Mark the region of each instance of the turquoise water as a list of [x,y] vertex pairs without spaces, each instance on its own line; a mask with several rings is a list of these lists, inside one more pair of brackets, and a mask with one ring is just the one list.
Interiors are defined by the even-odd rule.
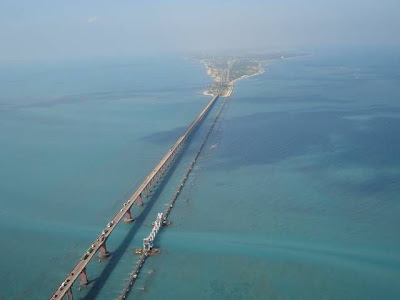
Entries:
[[[170,216],[174,225],[162,231],[155,243],[162,249],[161,254],[148,260],[129,298],[264,299],[398,299],[400,270],[399,203],[400,183],[400,57],[395,49],[320,50],[310,56],[266,64],[267,73],[240,81],[189,181]],[[54,66],[5,66],[0,76],[1,85],[6,87],[0,105],[1,167],[0,171],[2,254],[0,259],[2,270],[1,294],[4,299],[21,298],[43,299],[51,293],[134,188],[156,163],[210,98],[199,94],[209,82],[201,65],[169,57],[83,62]],[[215,108],[195,135],[176,169],[157,197],[135,212],[141,214],[134,225],[121,224],[107,243],[114,255],[106,262],[91,262],[87,272],[93,284],[81,291],[73,291],[78,298],[114,299],[119,295],[137,258],[131,252],[150,231],[151,223],[167,203],[215,114]]]

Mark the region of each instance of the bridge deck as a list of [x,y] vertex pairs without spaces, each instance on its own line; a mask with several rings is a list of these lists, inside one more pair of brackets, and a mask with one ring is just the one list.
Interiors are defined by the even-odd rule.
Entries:
[[178,139],[172,147],[140,185],[122,208],[122,209],[118,211],[110,221],[113,224],[110,228],[106,227],[107,232],[104,234],[100,234],[92,244],[91,248],[92,250],[89,254],[80,259],[73,269],[69,273],[62,283],[65,283],[61,290],[61,284],[49,299],[62,299],[71,288],[73,284],[84,270],[90,261],[105,242],[107,239],[124,216],[131,208],[143,191],[151,182],[156,177],[158,173],[169,160],[173,158],[179,149],[204,117],[218,98],[216,95],[206,106],[189,126],[182,136]]
[[[192,171],[194,166],[199,158],[200,154],[207,142],[209,137],[215,126],[217,121],[221,114],[229,98],[225,98],[224,102],[223,102],[208,131],[204,139],[195,156],[189,165],[181,181],[171,199],[167,207],[163,213],[163,220],[167,222],[167,220],[172,208],[174,205],[187,181],[189,175]],[[142,267],[146,261],[149,254],[147,251],[143,251],[134,269],[130,275],[129,279],[121,293],[118,299],[122,300],[126,299],[127,296],[130,291],[132,286],[136,280]]]

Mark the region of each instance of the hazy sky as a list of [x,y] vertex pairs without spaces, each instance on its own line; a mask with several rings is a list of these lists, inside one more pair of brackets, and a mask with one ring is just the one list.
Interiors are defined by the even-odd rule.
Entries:
[[0,0],[0,60],[56,58],[67,58],[108,55],[152,54],[198,50],[258,48],[271,49],[303,48],[332,45],[400,45],[400,0],[289,0],[253,1],[221,0],[185,1],[169,0],[159,1],[111,0],[107,1],[97,0],[76,1],[72,0]]

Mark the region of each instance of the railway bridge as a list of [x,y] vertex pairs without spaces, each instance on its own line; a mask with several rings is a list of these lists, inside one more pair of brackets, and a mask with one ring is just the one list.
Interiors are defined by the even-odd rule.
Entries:
[[89,283],[88,276],[86,272],[86,268],[97,252],[100,258],[106,257],[110,254],[107,249],[106,244],[108,238],[121,220],[128,223],[133,221],[131,211],[135,205],[141,206],[143,203],[143,197],[146,197],[162,178],[165,173],[175,161],[186,141],[210,110],[213,104],[218,100],[219,94],[211,99],[205,107],[182,135],[178,139],[171,148],[164,156],[156,166],[139,186],[127,201],[123,205],[122,207],[107,224],[106,226],[96,238],[82,257],[68,274],[49,299],[62,299],[65,297],[68,299],[73,299],[72,287],[76,280],[80,277],[80,285],[86,285]]

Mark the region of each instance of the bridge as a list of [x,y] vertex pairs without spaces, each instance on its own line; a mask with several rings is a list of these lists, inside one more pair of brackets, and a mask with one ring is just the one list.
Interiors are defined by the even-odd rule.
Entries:
[[[193,159],[189,165],[181,181],[171,199],[168,206],[166,208],[163,213],[158,213],[151,232],[147,237],[143,239],[143,249],[136,249],[135,254],[141,254],[139,259],[130,275],[129,279],[121,293],[118,299],[121,300],[125,300],[128,295],[130,291],[132,286],[138,277],[140,271],[146,260],[148,256],[157,252],[152,252],[153,248],[153,242],[157,234],[162,227],[169,224],[169,222],[167,219],[175,202],[179,196],[187,180],[189,175],[192,171],[194,166],[198,159],[202,150],[206,144],[208,139],[216,124],[227,102],[229,95],[223,102],[212,123],[204,138],[202,143]],[[229,92],[232,93],[232,90]]]
[[108,257],[110,253],[107,250],[106,241],[121,220],[128,223],[133,221],[131,210],[134,204],[143,205],[142,198],[150,193],[157,183],[172,164],[189,137],[207,114],[213,105],[217,100],[219,96],[213,97],[197,117],[189,126],[182,136],[177,140],[169,151],[165,155],[135,191],[129,199],[124,203],[122,207],[114,216],[94,241],[82,257],[68,274],[49,299],[62,299],[66,296],[69,299],[73,299],[72,287],[75,281],[80,277],[80,285],[87,285],[89,282],[86,271],[86,267],[97,252],[100,258]]

